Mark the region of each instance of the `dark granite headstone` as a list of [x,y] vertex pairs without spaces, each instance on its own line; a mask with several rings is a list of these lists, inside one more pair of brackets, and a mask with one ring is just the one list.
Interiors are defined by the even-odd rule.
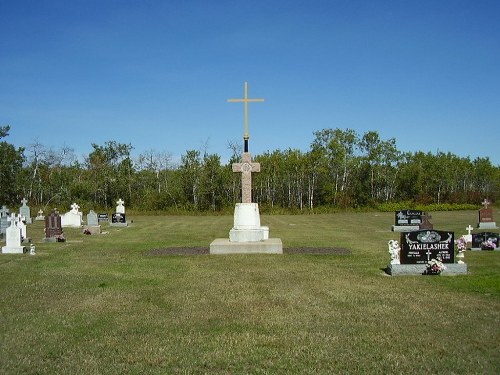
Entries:
[[51,214],[45,217],[45,238],[47,239],[54,238],[60,236],[63,232],[61,222],[61,217],[57,211],[53,211]]
[[489,207],[488,206],[492,203],[486,199],[481,203],[485,206],[479,210],[479,217],[478,228],[483,229],[498,229],[495,222],[493,218],[493,209]]
[[422,218],[423,212],[419,210],[400,210],[395,212],[395,226],[417,226],[421,224],[422,222]]
[[481,208],[479,211],[479,223],[486,223],[493,222],[493,210],[490,208]]
[[487,232],[478,232],[480,233],[476,233],[472,234],[472,244],[470,248],[480,250],[478,249],[485,250],[493,250],[493,248],[487,248],[484,244],[488,241],[490,241],[495,244],[495,249],[499,249],[498,247],[500,243],[500,235],[499,233]]
[[126,223],[126,219],[125,214],[121,213],[113,213],[112,216],[112,223],[119,223],[124,224]]
[[400,243],[401,248],[400,257],[401,264],[425,264],[431,259],[436,259],[440,258],[443,263],[454,263],[454,232],[431,230],[420,230],[401,234]]
[[109,218],[108,213],[99,213],[98,216],[98,222],[104,221],[107,222],[109,221]]

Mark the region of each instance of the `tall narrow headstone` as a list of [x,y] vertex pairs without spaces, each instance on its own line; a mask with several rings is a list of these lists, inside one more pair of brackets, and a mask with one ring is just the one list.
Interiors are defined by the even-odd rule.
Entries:
[[58,210],[53,210],[52,213],[45,217],[45,242],[55,242],[63,240],[63,232],[61,222],[61,217],[57,211]]

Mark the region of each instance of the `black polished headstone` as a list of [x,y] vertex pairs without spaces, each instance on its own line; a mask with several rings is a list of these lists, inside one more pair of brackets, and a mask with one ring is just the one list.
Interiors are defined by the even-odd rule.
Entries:
[[423,211],[417,210],[400,210],[395,212],[395,225],[398,226],[410,226],[412,225],[417,226],[421,224],[422,223],[422,219]]
[[400,244],[401,248],[400,257],[401,264],[425,264],[431,259],[440,259],[444,263],[454,263],[454,232],[431,230],[419,230],[411,232],[401,233]]
[[499,233],[487,232],[478,232],[480,233],[476,233],[472,234],[472,241],[471,248],[473,249],[492,250],[494,249],[486,248],[483,244],[488,241],[489,241],[493,242],[496,246],[497,249],[500,243],[500,235]]

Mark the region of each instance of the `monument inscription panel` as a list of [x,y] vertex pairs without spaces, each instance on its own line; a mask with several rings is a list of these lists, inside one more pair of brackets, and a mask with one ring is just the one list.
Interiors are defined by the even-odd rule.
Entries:
[[424,264],[433,259],[440,259],[444,263],[454,263],[454,232],[431,230],[420,230],[411,232],[401,233],[400,243],[401,247],[400,260],[401,264]]

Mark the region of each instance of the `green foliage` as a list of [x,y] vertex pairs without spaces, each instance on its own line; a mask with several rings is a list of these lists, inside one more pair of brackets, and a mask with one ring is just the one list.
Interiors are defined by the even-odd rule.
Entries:
[[[307,153],[297,149],[277,150],[254,156],[254,160],[261,163],[261,172],[252,174],[253,200],[270,212],[306,213],[320,211],[379,209],[389,211],[406,208],[429,207],[439,210],[466,208],[478,205],[485,197],[496,203],[500,197],[500,167],[491,164],[489,158],[462,158],[450,153],[403,153],[398,150],[395,138],[381,139],[377,131],[369,131],[361,135],[353,130],[336,128],[314,132],[314,138]],[[50,150],[38,144],[30,145],[28,161],[23,167],[7,162],[5,158],[20,160],[21,153],[4,145],[0,168],[10,189],[1,203],[10,203],[26,196],[32,206],[68,207],[73,202],[96,207],[113,208],[118,197],[124,199],[127,207],[145,211],[186,212],[229,212],[241,198],[241,175],[232,171],[231,163],[238,161],[237,146],[231,145],[233,152],[231,160],[223,165],[219,155],[189,149],[181,158],[180,163],[174,163],[170,155],[149,150],[133,160],[131,153],[132,145],[109,141],[102,145],[92,144],[93,149],[82,164],[78,163],[72,151],[66,148],[59,151]],[[7,135],[8,126],[1,130]]]
[[[24,148],[19,148],[17,149],[12,145],[4,141],[0,143],[0,201],[3,204],[10,204],[16,201],[17,195],[20,190],[21,185],[19,184],[19,180],[22,174],[22,166],[24,159]],[[7,136],[11,126],[2,126],[0,129],[0,139]]]

